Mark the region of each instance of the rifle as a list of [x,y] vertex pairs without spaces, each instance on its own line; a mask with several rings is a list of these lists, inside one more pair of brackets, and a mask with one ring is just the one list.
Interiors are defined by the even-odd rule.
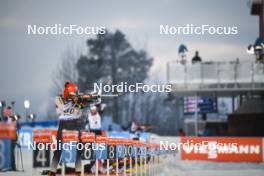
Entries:
[[81,107],[86,107],[90,104],[94,104],[96,105],[101,104],[101,98],[104,97],[116,97],[119,95],[115,94],[87,94],[80,93],[74,97],[73,100],[77,106],[81,105]]

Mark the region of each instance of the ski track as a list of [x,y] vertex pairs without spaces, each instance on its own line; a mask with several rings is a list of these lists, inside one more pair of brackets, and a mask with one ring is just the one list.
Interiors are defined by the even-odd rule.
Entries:
[[[228,163],[218,162],[200,161],[196,161],[180,160],[178,154],[174,155],[169,155],[160,157],[160,164],[154,168],[153,174],[149,174],[147,175],[164,176],[264,176],[264,163],[231,163],[233,162]],[[0,176],[25,176],[23,175],[30,176],[36,176],[40,175],[40,172],[45,168],[40,169],[40,168],[36,169],[32,168],[32,163],[33,155],[32,151],[26,149],[22,149],[23,160],[24,168],[25,172],[0,172]],[[164,137],[159,137],[155,136],[155,143],[162,139],[164,140]],[[21,164],[22,163],[18,162],[19,166],[18,170],[21,170]],[[167,136],[166,139],[170,139]],[[171,137],[170,140],[174,140]],[[19,160],[20,162],[20,157]]]

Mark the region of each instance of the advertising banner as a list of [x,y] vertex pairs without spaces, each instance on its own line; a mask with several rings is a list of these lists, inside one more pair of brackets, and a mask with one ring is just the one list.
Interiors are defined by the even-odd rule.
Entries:
[[216,161],[239,162],[263,162],[263,147],[262,138],[246,137],[182,137],[181,140],[182,147],[181,150],[181,159],[186,160],[203,160]]

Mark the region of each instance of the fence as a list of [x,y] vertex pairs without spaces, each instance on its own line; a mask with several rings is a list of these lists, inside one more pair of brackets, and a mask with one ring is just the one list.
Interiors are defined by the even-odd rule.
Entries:
[[242,62],[206,62],[191,64],[192,63],[183,64],[176,62],[168,62],[167,67],[167,77],[168,83],[173,84],[176,90],[180,90],[185,89],[185,90],[206,89],[222,89],[226,88],[245,89],[249,88],[253,89],[264,88],[264,64],[248,61],[244,61]]
[[[94,175],[100,175],[102,160],[106,162],[106,169],[103,175],[157,175],[157,171],[162,168],[160,164],[167,157],[176,157],[182,160],[202,160],[218,162],[264,162],[264,146],[263,144],[264,138],[258,137],[166,137],[155,138],[155,142],[167,141],[169,146],[174,143],[179,148],[164,148],[161,144],[132,140],[124,138],[119,138],[116,132],[112,137],[108,135],[100,136],[95,136],[93,133],[72,131],[63,131],[61,145],[65,144],[66,148],[62,148],[62,154],[61,159],[62,167],[61,174],[66,175],[65,164],[76,162],[77,148],[81,150],[81,175],[86,175],[85,164],[94,164]],[[32,142],[29,146],[33,153],[32,158],[33,162],[32,168],[48,168],[50,165],[52,151],[57,148],[56,137],[57,131],[50,129],[33,130]],[[0,131],[0,162],[1,170],[10,168],[12,151],[11,140],[14,140],[14,135],[16,132],[13,125],[7,126],[6,124]],[[88,146],[81,149],[77,147],[79,143]]]
[[[173,151],[160,150],[160,145],[151,143],[134,140],[101,136],[97,136],[93,133],[83,132],[79,135],[79,131],[63,131],[62,140],[62,146],[68,146],[65,148],[62,147],[62,154],[61,158],[62,166],[61,174],[65,176],[65,163],[75,163],[77,154],[75,149],[81,150],[82,155],[81,156],[82,161],[81,166],[81,175],[85,175],[84,165],[86,161],[90,162],[95,162],[95,171],[94,175],[99,175],[100,167],[102,160],[106,161],[106,171],[105,175],[154,175],[159,166],[159,160],[160,156],[171,153]],[[33,134],[33,140],[37,146],[40,144],[49,144],[49,149],[53,150],[57,147],[55,139],[56,134],[56,130],[35,130]],[[36,167],[48,167],[50,158],[48,155],[51,155],[47,151],[45,147],[41,147],[41,149],[37,148],[34,149],[34,155],[36,159],[33,166]],[[82,144],[83,147],[78,147],[78,144]],[[120,163],[124,167],[119,167]]]

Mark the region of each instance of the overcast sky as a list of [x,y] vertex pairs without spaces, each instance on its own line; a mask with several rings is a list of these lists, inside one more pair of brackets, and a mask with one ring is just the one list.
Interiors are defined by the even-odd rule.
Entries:
[[[78,35],[68,36],[63,35],[51,36],[35,36],[27,34],[27,25],[49,25],[60,24],[64,25],[75,24],[86,26],[104,26],[111,30],[120,29],[135,48],[145,48],[155,59],[151,74],[156,76],[155,70],[159,70],[159,79],[165,79],[165,65],[167,61],[178,57],[177,51],[179,44],[185,43],[190,51],[189,57],[192,57],[195,50],[199,50],[201,57],[205,60],[233,60],[238,57],[242,59],[253,59],[246,54],[246,47],[251,43],[253,43],[258,35],[258,17],[250,15],[250,10],[247,4],[248,0],[239,0],[235,1],[225,0],[162,0],[158,1],[148,0],[113,0],[101,1],[103,0],[85,1],[35,1],[37,0],[26,1],[0,0],[0,96],[0,100],[5,100],[9,103],[12,99],[17,101],[17,110],[21,112],[23,109],[23,99],[30,99],[32,106],[31,110],[43,117],[48,103],[51,98],[50,91],[52,74],[60,62],[62,54],[69,48],[78,48],[85,52],[86,47],[85,45],[86,39],[93,36]],[[205,24],[223,26],[238,26],[238,35],[221,36],[213,35],[192,35],[188,36],[184,35],[159,35],[159,27],[160,24],[177,26],[189,24],[200,25]]]

